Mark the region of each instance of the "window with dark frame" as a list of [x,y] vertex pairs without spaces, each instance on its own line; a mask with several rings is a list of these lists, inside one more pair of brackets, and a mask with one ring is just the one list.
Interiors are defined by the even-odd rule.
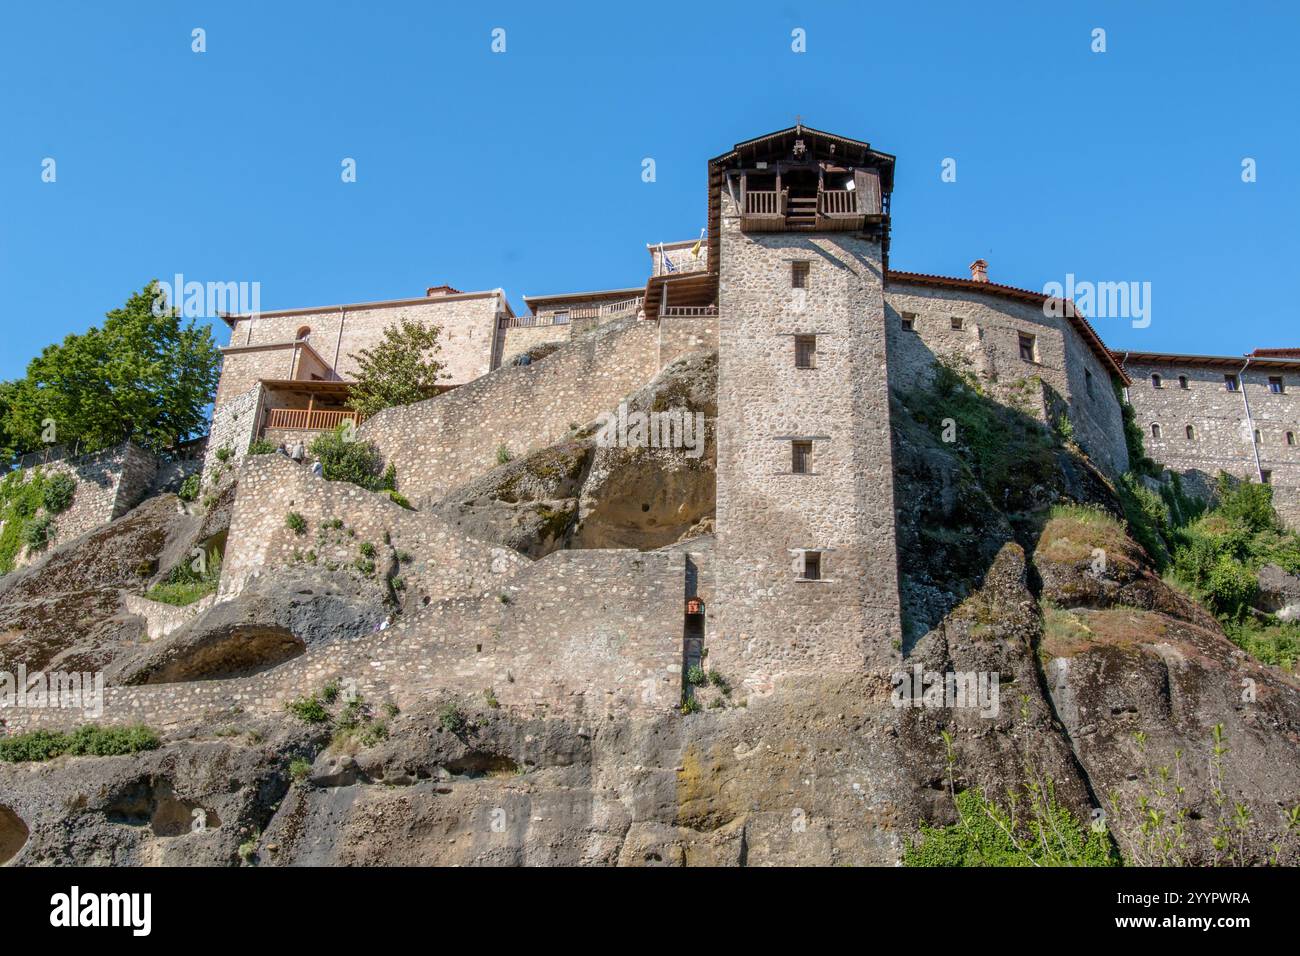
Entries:
[[1292,431],[1288,431],[1286,434],[1286,442],[1288,446],[1294,446],[1296,443],[1295,433]]
[[1162,388],[1162,377],[1158,374],[1151,374],[1151,383],[1153,388],[1158,389]]
[[1272,481],[1272,472],[1268,470],[1261,470],[1261,483],[1267,485],[1271,485]]
[[798,289],[806,289],[808,286],[808,282],[810,271],[810,262],[805,260],[793,261],[791,264],[791,287]]
[[906,312],[901,314],[900,324],[902,329],[910,332],[915,331],[915,314]]
[[794,335],[795,357],[795,368],[800,369],[816,369],[816,336],[811,334]]
[[1186,426],[1185,433],[1188,440],[1194,441],[1196,437],[1195,425],[1190,424]]
[[1269,389],[1272,394],[1283,394],[1285,391],[1284,379],[1280,376],[1271,376],[1269,379]]
[[1162,432],[1161,426],[1157,423],[1152,423],[1151,428],[1151,433],[1153,438],[1157,439],[1161,438]]
[[1032,363],[1036,361],[1036,338],[1033,334],[1019,333],[1019,350],[1020,358],[1024,361]]
[[1254,440],[1255,444],[1262,444],[1262,434],[1260,430],[1256,429],[1254,432]]
[[821,552],[815,551],[804,551],[804,557],[802,578],[805,580],[820,580],[822,571]]
[[792,451],[792,474],[808,474],[811,470],[813,442],[804,440],[796,440],[791,443]]
[[954,330],[962,330],[964,326],[964,321],[962,317],[958,316],[951,316],[951,328]]
[[1226,390],[1234,392],[1238,390],[1239,382],[1237,376],[1233,374],[1228,374],[1224,376],[1225,386]]
[[1187,375],[1179,375],[1178,378],[1179,388],[1183,390],[1189,389],[1189,383]]

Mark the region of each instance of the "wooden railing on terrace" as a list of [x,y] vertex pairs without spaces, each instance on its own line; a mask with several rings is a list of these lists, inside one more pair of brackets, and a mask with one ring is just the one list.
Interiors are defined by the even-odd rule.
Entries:
[[601,305],[548,311],[533,315],[526,315],[502,318],[500,328],[519,328],[564,325],[578,319],[596,319],[602,322],[635,314],[641,307],[642,297],[637,297]]
[[331,410],[275,408],[268,410],[265,428],[270,429],[314,430],[328,430],[336,427],[346,419],[360,424],[362,417],[353,410]]
[[659,317],[700,317],[717,316],[718,308],[715,304],[706,306],[665,306],[660,309]]

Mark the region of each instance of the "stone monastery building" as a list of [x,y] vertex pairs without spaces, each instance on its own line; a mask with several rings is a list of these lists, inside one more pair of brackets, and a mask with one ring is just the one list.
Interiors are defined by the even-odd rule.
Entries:
[[[901,633],[889,392],[925,382],[940,358],[978,376],[991,396],[1049,423],[1068,415],[1075,439],[1101,470],[1114,478],[1128,469],[1120,394],[1133,404],[1151,457],[1205,485],[1220,471],[1275,484],[1279,511],[1299,521],[1300,350],[1259,350],[1243,358],[1113,352],[1070,302],[991,282],[981,259],[960,279],[902,271],[892,267],[890,239],[895,157],[861,141],[797,126],[745,141],[707,162],[707,238],[648,248],[652,265],[644,286],[523,298],[530,312],[517,315],[501,289],[467,292],[440,285],[422,297],[232,316],[208,454],[226,447],[239,459],[256,437],[291,443],[356,416],[347,406],[353,352],[377,342],[385,326],[408,318],[441,327],[447,391],[418,404],[385,410],[358,428],[398,468],[401,492],[419,507],[493,468],[502,443],[518,456],[564,439],[572,423],[591,423],[683,355],[717,350],[716,536],[707,555],[697,555],[698,581],[680,593],[705,599],[709,663],[759,689],[787,675],[884,664]],[[250,559],[227,555],[223,592],[251,570]],[[542,344],[562,347],[537,361],[522,357]]]

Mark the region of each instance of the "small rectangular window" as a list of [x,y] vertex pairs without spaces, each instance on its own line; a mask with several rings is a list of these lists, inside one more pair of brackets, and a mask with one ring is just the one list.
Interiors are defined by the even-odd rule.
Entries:
[[1152,387],[1156,389],[1162,388],[1162,377],[1158,374],[1152,374],[1151,379]]
[[1085,386],[1086,392],[1089,397],[1093,397],[1093,376],[1090,370],[1085,369]]
[[962,330],[964,326],[964,321],[962,317],[958,316],[951,316],[951,328],[954,330]]
[[1267,485],[1271,485],[1272,481],[1272,472],[1267,470],[1261,470],[1261,482]]
[[1019,352],[1022,360],[1031,363],[1036,361],[1036,345],[1035,336],[1027,333],[1019,333]]
[[915,332],[915,314],[906,312],[901,314],[901,327],[904,331]]
[[1236,392],[1238,388],[1239,383],[1236,375],[1229,374],[1224,376],[1225,388],[1229,391]]
[[816,335],[794,335],[795,355],[795,367],[799,369],[811,369],[816,368]]
[[791,263],[791,288],[806,289],[808,286],[808,282],[810,271],[810,261],[795,261]]
[[792,474],[807,474],[811,471],[812,441],[792,441]]
[[553,324],[558,325],[566,324],[569,322],[570,314],[567,310],[555,312],[553,316]]
[[803,572],[802,577],[806,580],[821,580],[821,553],[816,551],[806,551],[804,554]]
[[1286,433],[1286,444],[1289,446],[1294,446],[1296,443],[1296,437],[1294,432],[1290,431]]
[[1269,378],[1269,389],[1272,394],[1283,394],[1285,391],[1284,379],[1280,376],[1273,376]]
[[1178,376],[1179,388],[1183,390],[1189,389],[1189,384],[1188,377],[1185,375]]
[[1257,428],[1254,432],[1254,440],[1255,444],[1262,444],[1262,434]]

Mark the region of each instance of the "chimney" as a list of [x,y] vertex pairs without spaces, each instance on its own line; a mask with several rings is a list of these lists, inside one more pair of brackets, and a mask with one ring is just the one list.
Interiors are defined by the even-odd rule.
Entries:
[[426,297],[436,297],[448,295],[459,294],[459,290],[447,285],[441,285],[427,288],[426,293]]
[[981,258],[976,260],[970,264],[971,280],[977,282],[986,283],[989,281],[988,274],[988,265],[987,261]]

